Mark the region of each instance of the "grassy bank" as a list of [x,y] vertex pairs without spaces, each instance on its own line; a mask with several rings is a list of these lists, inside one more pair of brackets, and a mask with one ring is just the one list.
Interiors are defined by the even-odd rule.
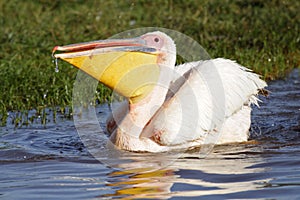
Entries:
[[[43,0],[26,1],[12,0],[8,1],[0,1],[0,38],[1,42],[0,49],[0,122],[5,123],[8,111],[24,111],[36,108],[38,116],[46,107],[59,107],[62,112],[71,102],[73,85],[77,70],[64,63],[60,63],[60,73],[55,73],[50,52],[55,45],[59,45],[106,38],[123,31],[130,29],[151,26],[163,27],[176,30],[186,34],[198,41],[208,52],[213,57],[224,57],[236,60],[243,65],[251,67],[254,71],[261,74],[268,80],[283,77],[293,68],[299,66],[300,27],[300,18],[299,14],[300,4],[299,0],[281,1],[246,0],[224,1],[215,0],[191,1],[106,1],[90,1],[79,0],[75,1]],[[98,101],[102,102],[109,98],[109,91],[99,87]]]

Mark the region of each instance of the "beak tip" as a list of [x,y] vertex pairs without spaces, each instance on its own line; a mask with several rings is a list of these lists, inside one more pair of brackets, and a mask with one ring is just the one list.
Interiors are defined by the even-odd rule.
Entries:
[[59,46],[55,46],[52,51],[52,57],[55,57],[55,54],[54,53],[58,50]]

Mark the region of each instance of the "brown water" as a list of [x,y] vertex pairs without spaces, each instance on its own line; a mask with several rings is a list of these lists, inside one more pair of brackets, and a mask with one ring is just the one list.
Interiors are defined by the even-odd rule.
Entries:
[[[192,199],[300,199],[300,84],[299,71],[295,70],[287,79],[271,82],[268,88],[272,92],[268,98],[263,98],[260,109],[255,108],[253,112],[251,134],[254,141],[243,144],[216,146],[211,153],[204,158],[199,158],[199,152],[190,152],[182,154],[180,159],[172,159],[172,155],[159,156],[151,154],[141,154],[129,153],[111,163],[109,154],[103,149],[100,161],[90,155],[77,134],[73,121],[64,119],[59,119],[57,124],[49,122],[46,127],[36,124],[21,128],[15,129],[9,126],[0,128],[0,199],[92,199],[131,198]],[[99,118],[102,124],[108,112],[108,106],[104,105],[97,108]],[[160,168],[165,163],[169,163],[167,167]]]

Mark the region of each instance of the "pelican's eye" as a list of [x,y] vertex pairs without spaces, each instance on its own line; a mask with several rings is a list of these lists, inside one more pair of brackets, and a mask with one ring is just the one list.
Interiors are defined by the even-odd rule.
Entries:
[[164,43],[163,39],[159,36],[154,34],[147,34],[143,36],[142,35],[142,40],[143,38],[146,42],[146,45],[153,48],[160,49],[163,47]]

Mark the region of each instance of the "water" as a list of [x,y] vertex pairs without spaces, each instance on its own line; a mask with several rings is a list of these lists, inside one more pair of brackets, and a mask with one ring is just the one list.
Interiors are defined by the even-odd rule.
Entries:
[[59,71],[58,63],[58,59],[56,58],[54,58],[53,62],[55,65],[55,72],[58,73]]
[[[272,92],[268,98],[264,98],[259,109],[255,108],[253,112],[252,141],[242,144],[216,146],[211,153],[204,158],[198,159],[198,152],[187,152],[182,154],[180,159],[172,159],[172,155],[162,155],[126,153],[121,155],[120,159],[111,162],[109,152],[101,151],[102,161],[95,159],[83,145],[76,131],[73,121],[59,118],[57,124],[49,122],[46,127],[36,124],[21,128],[15,129],[9,126],[0,128],[0,199],[103,199],[120,198],[129,199],[133,198],[142,199],[146,198],[177,199],[187,198],[192,199],[300,199],[300,86],[299,71],[295,70],[286,80],[281,80],[270,83],[268,89]],[[99,119],[103,120],[109,111],[106,105],[96,108]]]

